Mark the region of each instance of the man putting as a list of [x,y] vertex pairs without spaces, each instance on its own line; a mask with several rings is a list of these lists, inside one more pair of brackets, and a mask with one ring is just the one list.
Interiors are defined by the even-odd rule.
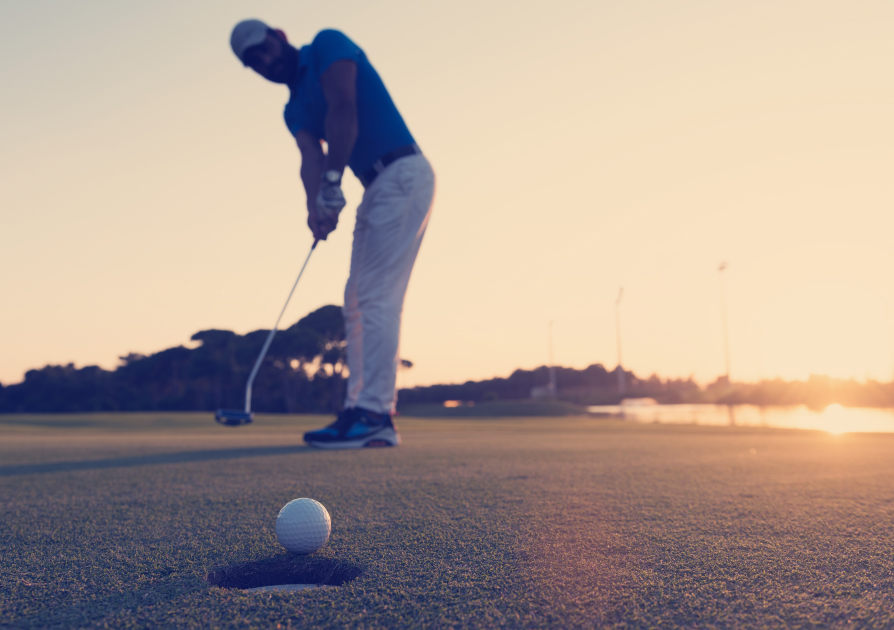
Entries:
[[345,35],[332,29],[319,32],[310,44],[297,49],[288,43],[286,35],[258,20],[245,20],[236,25],[231,34],[231,47],[243,64],[271,82],[287,85],[291,94],[284,113],[286,125],[296,140],[301,156],[300,174],[307,195],[308,225],[315,239],[324,240],[337,226],[339,213],[346,204],[340,182],[347,165],[366,188],[356,216],[350,270],[344,300],[349,378],[344,409],[330,426],[303,435],[309,445],[325,448],[353,448],[399,445],[400,438],[392,419],[395,403],[401,311],[410,276],[430,216],[434,190],[434,174],[399,113],[383,83],[361,49]]

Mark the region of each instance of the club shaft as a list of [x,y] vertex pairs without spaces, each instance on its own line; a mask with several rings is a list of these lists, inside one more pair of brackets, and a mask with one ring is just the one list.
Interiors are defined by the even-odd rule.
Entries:
[[245,400],[245,413],[251,413],[251,407],[252,385],[274,337],[284,313],[301,278],[312,254],[319,240],[315,240],[288,295],[287,299],[279,315],[273,328],[269,333],[258,357],[249,376],[246,387]]

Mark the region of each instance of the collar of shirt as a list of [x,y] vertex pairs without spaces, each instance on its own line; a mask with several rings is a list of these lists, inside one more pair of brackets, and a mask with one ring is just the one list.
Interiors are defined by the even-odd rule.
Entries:
[[306,71],[311,61],[310,45],[304,45],[299,50],[299,58],[295,74],[291,81],[288,84],[291,89],[299,83]]

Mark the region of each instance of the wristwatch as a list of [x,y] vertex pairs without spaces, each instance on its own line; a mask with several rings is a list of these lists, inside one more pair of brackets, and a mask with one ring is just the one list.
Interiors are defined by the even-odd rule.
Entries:
[[332,185],[336,184],[340,184],[341,179],[342,175],[339,171],[334,169],[331,169],[326,171],[323,175],[323,180],[328,184]]

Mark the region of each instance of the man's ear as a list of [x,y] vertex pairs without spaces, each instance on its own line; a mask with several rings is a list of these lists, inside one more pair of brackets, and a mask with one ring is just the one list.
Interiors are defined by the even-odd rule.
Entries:
[[276,33],[283,41],[288,42],[287,36],[286,36],[285,32],[280,29],[272,29],[274,33]]

